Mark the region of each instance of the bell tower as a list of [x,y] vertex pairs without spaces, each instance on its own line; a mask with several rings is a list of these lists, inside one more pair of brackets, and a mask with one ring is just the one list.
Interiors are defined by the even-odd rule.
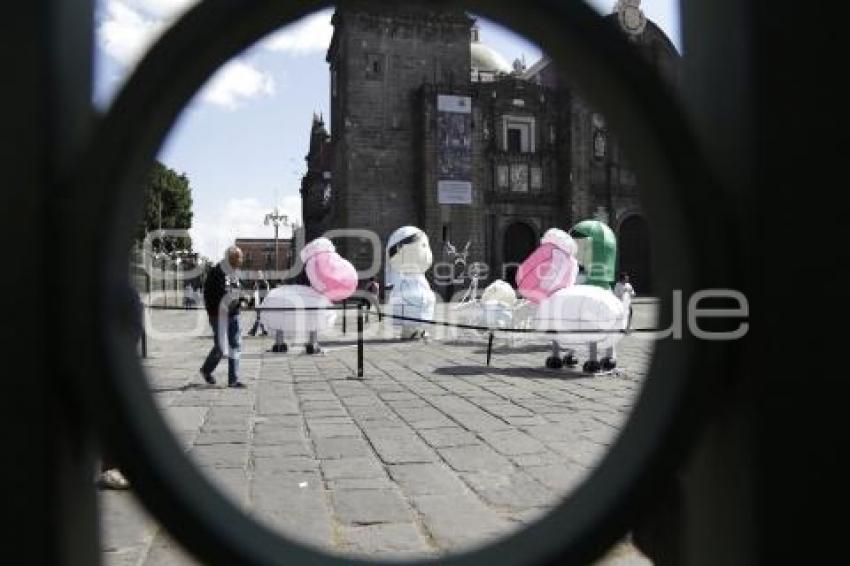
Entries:
[[[421,155],[423,112],[419,99],[423,84],[468,84],[470,75],[470,39],[472,20],[462,9],[434,8],[426,2],[390,3],[362,2],[339,7],[332,18],[334,34],[327,53],[330,75],[333,197],[336,225],[341,228],[370,230],[378,233],[383,247],[391,231],[406,224],[421,224],[423,187]],[[338,241],[339,250],[360,270],[372,264],[372,250],[366,241],[346,238]]]

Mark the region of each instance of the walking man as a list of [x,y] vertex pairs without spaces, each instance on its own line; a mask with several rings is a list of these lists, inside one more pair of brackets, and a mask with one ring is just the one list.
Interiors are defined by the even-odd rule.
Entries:
[[241,346],[241,332],[239,320],[242,298],[240,294],[240,282],[236,272],[243,263],[243,254],[240,248],[232,246],[226,250],[224,259],[209,272],[204,289],[204,302],[213,332],[214,343],[200,371],[203,378],[208,384],[215,384],[215,379],[212,374],[223,356],[226,347],[228,362],[228,386],[236,388],[246,387],[239,380],[239,362]]

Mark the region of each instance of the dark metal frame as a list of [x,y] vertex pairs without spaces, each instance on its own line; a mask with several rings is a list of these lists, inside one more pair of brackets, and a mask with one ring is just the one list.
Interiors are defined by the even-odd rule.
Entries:
[[[151,397],[132,339],[118,321],[120,285],[126,284],[126,264],[133,223],[125,221],[140,211],[141,197],[136,187],[174,121],[199,87],[221,64],[276,28],[326,5],[322,2],[303,0],[207,0],[189,12],[161,38],[140,64],[100,125],[76,187],[76,196],[89,219],[66,234],[74,249],[91,249],[96,241],[110,244],[104,255],[78,258],[78,267],[95,276],[89,285],[79,285],[68,314],[95,332],[73,337],[73,386],[147,508],[196,556],[209,564],[358,564],[360,560],[336,558],[287,540],[253,521],[218,493],[193,465],[167,427]],[[626,41],[581,3],[540,0],[526,2],[471,0],[465,6],[536,40],[555,59],[565,76],[571,76],[621,134],[621,142],[643,183],[646,218],[653,222],[654,273],[662,303],[662,320],[668,319],[673,288],[691,292],[710,274],[720,279],[729,267],[723,228],[715,224],[723,215],[710,213],[721,206],[676,101]],[[625,533],[653,489],[667,479],[699,421],[701,402],[724,358],[725,345],[699,342],[686,335],[682,340],[659,342],[644,389],[626,426],[599,467],[567,500],[528,528],[473,552],[441,559],[442,564],[576,563],[591,560]]]

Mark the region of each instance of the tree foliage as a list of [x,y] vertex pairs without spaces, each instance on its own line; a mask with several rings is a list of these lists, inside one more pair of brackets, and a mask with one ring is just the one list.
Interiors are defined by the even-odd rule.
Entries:
[[[156,160],[145,182],[144,193],[144,214],[136,235],[140,240],[144,239],[146,233],[160,229],[187,229],[191,227],[193,214],[191,189],[188,177],[184,174],[179,174]],[[163,246],[165,250],[182,249],[191,250],[191,238],[164,238]],[[154,246],[157,247],[158,240],[154,239]]]

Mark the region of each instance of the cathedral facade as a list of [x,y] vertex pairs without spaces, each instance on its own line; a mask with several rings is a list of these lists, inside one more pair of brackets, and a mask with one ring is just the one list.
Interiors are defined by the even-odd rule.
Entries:
[[[330,134],[321,118],[314,116],[306,173],[301,186],[304,222],[307,240],[337,229],[368,229],[377,234],[383,246],[394,229],[409,224],[421,227],[429,235],[437,266],[429,275],[437,290],[452,278],[440,265],[448,242],[461,249],[469,241],[468,262],[482,262],[488,267],[485,283],[500,277],[512,283],[517,265],[536,247],[544,231],[551,227],[567,228],[581,219],[596,218],[607,222],[619,237],[619,270],[629,272],[638,293],[651,293],[649,232],[640,207],[638,183],[604,122],[555,71],[547,57],[528,68],[518,61],[511,65],[481,42],[475,20],[462,10],[439,10],[415,4],[376,8],[365,5],[337,10],[333,17],[334,35],[326,57],[331,75]],[[676,82],[677,52],[659,28],[644,19],[624,18],[622,9],[608,17],[611,25],[619,25],[666,79]],[[340,252],[361,269],[374,264],[374,246],[365,240],[343,237],[336,239]]]

